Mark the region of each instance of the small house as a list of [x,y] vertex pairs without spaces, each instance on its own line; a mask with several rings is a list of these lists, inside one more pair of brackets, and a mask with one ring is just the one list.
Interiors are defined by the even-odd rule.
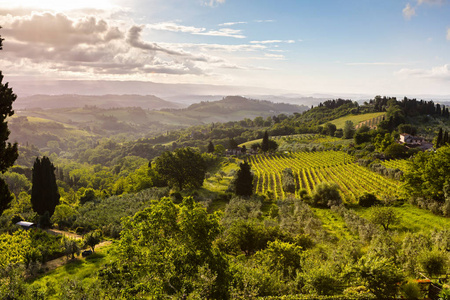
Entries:
[[414,145],[421,145],[424,141],[424,139],[420,137],[416,137],[405,133],[401,134],[400,135],[400,142],[405,144]]

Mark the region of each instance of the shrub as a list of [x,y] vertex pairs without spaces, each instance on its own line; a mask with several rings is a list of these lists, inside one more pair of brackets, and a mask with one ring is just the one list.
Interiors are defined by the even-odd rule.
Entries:
[[378,202],[378,200],[374,194],[368,193],[364,193],[364,194],[358,197],[358,204],[363,207],[370,207],[374,205]]
[[316,186],[312,196],[312,205],[318,207],[322,207],[329,208],[332,206],[337,206],[342,203],[342,199],[339,193],[339,188],[336,183],[331,183],[323,182]]

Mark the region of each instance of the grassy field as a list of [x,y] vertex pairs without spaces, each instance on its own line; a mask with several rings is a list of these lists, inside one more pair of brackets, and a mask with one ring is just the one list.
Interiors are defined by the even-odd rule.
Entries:
[[[441,230],[450,228],[450,218],[446,218],[442,216],[438,216],[427,210],[421,209],[412,205],[408,203],[406,203],[399,207],[394,207],[401,219],[400,224],[393,227],[395,229],[401,232],[411,231],[412,232],[417,232],[421,231],[430,232],[434,230]],[[366,218],[370,215],[370,208],[364,209],[357,209],[357,213]]]
[[91,283],[95,275],[102,266],[110,262],[112,258],[110,251],[113,246],[110,245],[101,248],[95,251],[95,253],[85,258],[80,257],[72,261],[69,260],[66,264],[55,269],[30,281],[30,285],[36,290],[43,292],[49,292],[54,295],[45,299],[60,299],[61,290],[64,286],[69,284],[72,285],[77,281],[87,284]]
[[329,209],[313,208],[314,213],[322,222],[324,227],[328,233],[334,236],[340,240],[353,240],[357,238],[354,234],[350,232],[341,216]]
[[372,113],[357,115],[350,115],[330,121],[330,123],[334,124],[338,128],[343,128],[345,124],[346,121],[348,120],[352,121],[355,126],[361,122],[375,118],[385,114],[384,112],[380,112],[376,113]]

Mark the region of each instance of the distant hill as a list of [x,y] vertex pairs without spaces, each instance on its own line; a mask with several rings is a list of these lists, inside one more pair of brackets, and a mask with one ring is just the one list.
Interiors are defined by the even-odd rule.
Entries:
[[202,102],[190,105],[185,111],[196,112],[204,112],[221,115],[245,111],[253,112],[257,113],[262,112],[275,114],[279,114],[283,113],[287,114],[291,114],[295,112],[302,112],[308,110],[308,107],[303,105],[298,105],[283,103],[276,103],[264,100],[256,100],[238,96],[227,96],[221,100],[208,102],[202,101]]
[[167,101],[152,95],[105,95],[101,96],[71,95],[33,95],[35,96],[23,97],[18,97],[14,104],[14,109],[18,110],[25,109],[32,109],[36,108],[45,109],[72,108],[90,106],[94,106],[105,109],[131,107],[140,107],[144,109],[157,110],[165,108],[175,109],[183,106],[177,103]]
[[63,143],[68,139],[73,138],[93,137],[94,138],[120,136],[127,139],[135,139],[143,137],[154,136],[169,131],[190,126],[221,122],[237,121],[259,117],[265,118],[281,114],[289,115],[307,110],[309,107],[289,104],[248,99],[240,96],[231,96],[215,101],[197,103],[182,109],[176,108],[176,103],[168,102],[153,96],[122,95],[92,96],[69,95],[57,96],[43,96],[39,95],[22,99],[14,103],[15,115],[10,121],[11,134],[10,139],[21,144],[31,143],[41,148],[46,147],[49,141],[55,141]]

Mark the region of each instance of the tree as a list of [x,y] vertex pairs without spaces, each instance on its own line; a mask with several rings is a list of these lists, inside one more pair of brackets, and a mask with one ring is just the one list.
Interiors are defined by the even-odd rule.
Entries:
[[248,196],[252,195],[253,191],[253,174],[251,173],[251,169],[250,165],[246,162],[240,164],[240,168],[236,174],[236,176],[234,180],[234,190],[236,195],[243,196]]
[[210,141],[207,148],[207,152],[209,153],[213,153],[215,150],[215,148],[212,142]]
[[238,148],[239,145],[238,144],[232,137],[229,141],[229,149],[234,149]]
[[393,299],[397,293],[400,285],[399,285],[405,278],[403,274],[391,259],[378,257],[372,258],[362,257],[359,261],[357,266],[353,268],[357,271],[355,272],[359,280],[365,286],[376,296],[376,299]]
[[281,178],[282,186],[283,190],[287,193],[295,193],[295,189],[296,185],[294,176],[293,172],[291,168],[285,168],[282,172]]
[[55,168],[48,157],[44,156],[42,159],[36,158],[33,168],[32,173],[32,186],[31,201],[33,208],[33,210],[42,216],[47,211],[50,218],[54,214],[55,208],[59,203],[60,196],[58,192],[58,188],[56,183],[55,172],[54,174]]
[[[193,295],[187,296],[193,292],[193,284],[201,274],[201,269],[205,267],[211,270],[212,285],[205,299],[227,299],[230,278],[227,258],[221,252],[213,242],[218,237],[222,230],[219,214],[208,214],[205,208],[190,197],[184,199],[180,205],[176,205],[168,198],[164,197],[156,203],[139,212],[132,217],[123,220],[123,230],[121,239],[118,243],[117,254],[118,258],[116,267],[107,265],[101,275],[102,280],[108,281],[111,287],[122,290],[122,295],[126,298],[136,298],[136,290],[141,295],[141,291],[155,298],[161,299],[170,296],[186,294],[185,298],[194,299]],[[112,270],[118,277],[109,277]]]
[[358,204],[363,207],[370,207],[377,203],[378,201],[377,197],[374,194],[365,192],[364,194],[359,196],[358,199]]
[[181,148],[177,149],[173,152],[165,152],[155,160],[155,170],[168,182],[170,187],[176,187],[181,190],[187,187],[190,188],[198,188],[202,186],[205,178],[206,170],[206,164],[200,153],[197,152],[188,147],[186,148]]
[[328,207],[340,205],[342,203],[342,199],[339,193],[339,189],[338,185],[334,183],[323,182],[318,184],[315,189],[312,196],[312,202],[313,206],[322,207]]
[[269,138],[268,133],[269,132],[265,131],[262,141],[261,145],[261,149],[264,153],[268,151],[269,149]]
[[325,132],[323,133],[330,136],[334,136],[334,134],[337,128],[335,127],[337,126],[331,123],[326,123],[324,129]]
[[388,230],[391,225],[395,225],[400,223],[400,217],[396,211],[391,207],[388,207],[376,206],[372,208],[369,218],[370,221],[375,224],[380,225],[385,229],[383,230]]
[[13,199],[14,198],[10,191],[9,192],[8,186],[5,181],[1,178],[0,179],[0,215],[2,214],[4,210],[6,210]]
[[[4,173],[7,169],[13,165],[18,156],[18,148],[17,143],[12,144],[7,142],[10,132],[7,125],[6,118],[11,116],[15,113],[12,108],[12,103],[16,100],[17,96],[13,93],[12,89],[8,87],[8,83],[2,84],[3,78],[2,72],[0,70],[0,172]],[[0,214],[7,208],[12,199],[8,190],[7,183],[0,177],[0,187],[1,191],[0,200]],[[2,42],[3,40],[0,35],[0,50],[2,50]]]
[[64,237],[63,238],[61,241],[61,245],[65,254],[67,258],[72,257],[70,258],[75,259],[75,254],[79,255],[80,253],[80,246],[79,242],[75,239]]
[[436,140],[435,147],[435,148],[439,148],[441,145],[443,137],[443,131],[441,127],[439,130],[439,132]]
[[87,233],[84,237],[84,244],[85,246],[89,246],[92,250],[92,252],[94,252],[95,246],[99,244],[102,236],[100,231],[95,231]]
[[448,174],[450,174],[450,146],[442,146],[434,152],[419,152],[409,162],[409,166],[404,175],[407,191],[413,196],[431,198],[443,202],[445,198],[444,188],[448,182]]
[[353,138],[353,137],[355,133],[355,128],[353,122],[351,120],[347,120],[345,123],[343,130],[343,138],[345,139],[349,139]]

